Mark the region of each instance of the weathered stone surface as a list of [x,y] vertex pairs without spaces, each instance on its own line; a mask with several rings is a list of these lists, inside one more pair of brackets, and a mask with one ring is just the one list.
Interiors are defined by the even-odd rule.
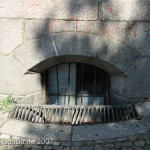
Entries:
[[52,41],[50,36],[45,36],[36,40],[31,40],[27,42],[24,46],[22,46],[18,52],[13,55],[28,68],[29,68],[38,63],[50,57],[56,56]]
[[32,74],[24,75],[25,70],[26,70],[24,66],[22,66],[20,62],[17,61],[17,60],[10,56],[4,56],[0,55],[0,61],[1,59],[0,68],[0,92],[1,94],[10,95],[10,94],[18,96],[22,96],[30,94],[41,90],[41,86],[40,75],[38,74]]
[[60,145],[69,146],[71,145],[71,141],[64,141],[60,143],[62,144]]
[[96,140],[95,142],[96,144],[100,144],[104,143],[104,140]]
[[28,148],[28,149],[32,148],[32,145],[28,144],[26,145],[25,143],[24,148]]
[[55,57],[47,59],[48,60],[43,61],[36,65],[32,67],[29,71],[38,72],[40,73],[49,68],[58,64],[63,63],[73,62],[77,63],[78,62],[82,63],[86,63],[100,68],[111,74],[117,74],[121,73],[121,70],[120,70],[113,65],[108,63],[108,62],[93,57],[89,57],[80,55],[65,55],[63,56]]
[[97,53],[98,58],[106,61],[112,64],[118,68],[123,71],[124,69],[124,71],[129,67],[130,67],[132,63],[139,59],[139,56],[133,51],[128,47],[127,47],[123,45],[119,43],[121,42],[114,42],[114,41],[107,38],[106,38],[104,43],[103,44],[102,48]]
[[115,140],[120,142],[121,141],[126,141],[127,139],[127,137],[119,137],[121,138],[118,138]]
[[113,148],[114,146],[114,144],[110,144],[112,143],[104,145],[104,147],[109,148]]
[[[64,125],[60,125],[50,124],[48,125],[44,124],[40,124],[34,123],[34,124],[30,122],[22,121],[12,119],[8,119],[5,123],[0,129],[0,132],[3,133],[17,136],[29,138],[31,139],[32,138],[37,139],[42,138],[52,140],[56,140],[58,141],[63,140],[68,141],[70,140],[71,128],[70,126]],[[15,127],[14,125],[15,123]],[[13,129],[12,127],[13,125]]]
[[104,19],[115,20],[150,20],[149,8],[150,2],[149,0],[121,0],[123,1],[117,0],[104,0],[106,1],[102,1],[100,6],[101,8],[101,9],[100,16],[101,14],[103,21]]
[[79,150],[80,148],[80,146],[73,146],[72,145],[71,150]]
[[80,141],[78,142],[72,142],[72,145],[78,146],[82,146],[86,144],[85,143]]
[[[20,103],[24,102],[25,98],[25,96],[22,96],[10,95],[16,99],[14,100],[18,103]],[[8,97],[10,94],[6,95],[2,94],[0,94],[0,100],[2,100]]]
[[99,145],[95,145],[95,149],[93,150],[102,150],[102,147]]
[[143,117],[141,118],[145,118],[149,119],[150,113],[150,102],[142,102],[144,103],[138,104],[138,110],[139,114]]
[[83,33],[84,34],[78,34],[80,33],[73,34],[74,33],[70,34],[58,34],[53,36],[56,43],[57,51],[58,49],[58,54],[59,56],[64,55],[80,55],[94,57],[96,56],[96,52],[98,49],[99,48],[101,49],[103,41],[103,39],[98,37],[99,36],[89,35],[87,37],[87,35]]
[[63,146],[53,146],[52,150],[63,150]]
[[8,19],[10,20],[6,19],[2,19],[1,21],[0,19],[0,52],[4,54],[8,54],[17,47],[23,43],[22,34],[22,20],[16,20]]
[[42,150],[42,147],[38,146],[34,146],[33,145],[32,150]]
[[[75,25],[76,29],[76,33],[77,32],[83,32],[87,34],[93,33],[91,34],[96,34],[100,36],[103,36],[103,26],[102,22],[98,21],[90,21],[86,20],[88,21],[77,21],[76,23],[76,27]],[[81,34],[83,33],[79,33]]]
[[0,139],[10,139],[10,135],[2,134],[0,135]]
[[121,148],[122,147],[122,143],[120,142],[115,142],[115,147],[117,148]]
[[132,146],[132,142],[125,142],[121,144],[123,145],[121,146],[128,147]]
[[22,14],[21,13],[21,7],[23,3],[21,2],[23,1],[17,0],[10,1],[8,0],[0,0],[0,7],[1,5],[0,9],[1,7],[0,12],[0,17],[9,18],[18,18],[16,17],[21,18]]
[[38,91],[40,92],[36,92],[32,94],[26,96],[24,100],[25,101],[23,101],[19,103],[25,104],[29,104],[40,105],[45,104],[45,101],[42,96],[43,96],[43,95],[42,91]]
[[13,148],[16,148],[18,150],[18,148],[22,148],[24,146],[20,144],[21,145],[17,144],[13,146],[15,147]]
[[[0,112],[0,126],[2,126],[5,122],[7,119],[8,113],[6,113]],[[0,136],[1,138],[1,134]]]
[[93,146],[84,146],[83,145],[82,150],[93,150]]
[[53,145],[58,146],[62,143],[54,141],[53,144]]
[[143,147],[145,143],[145,141],[141,140],[140,141],[136,141],[133,143],[137,146],[139,146]]
[[145,145],[144,148],[144,150],[149,150],[150,149],[150,145]]
[[[88,35],[84,34],[80,35],[79,33],[74,34],[74,33],[65,34],[67,33],[64,34],[57,34],[53,35],[53,37],[50,35],[45,36],[36,40],[32,40],[28,41],[25,45],[21,47],[19,51],[14,54],[15,57],[23,64],[29,69],[30,69],[36,65],[37,65],[43,61],[50,58],[57,58],[56,56],[72,56],[70,55],[79,56],[93,58],[95,58],[105,62],[102,67],[104,68],[104,70],[108,71],[110,67],[109,64],[112,68],[116,68],[122,72],[123,72],[135,61],[140,57],[133,51],[129,47],[121,46],[119,42],[116,42],[107,38],[103,38],[95,35]],[[58,58],[57,63],[58,62],[60,63],[65,61],[64,57],[62,60]],[[47,61],[43,66],[41,63],[41,68],[46,68],[47,66]],[[51,59],[52,63],[56,63],[56,60]],[[89,63],[92,63],[92,59],[90,59]],[[34,71],[36,71],[35,69],[34,67]],[[68,58],[67,61],[69,61]],[[72,62],[72,57],[71,60]]]
[[65,150],[70,150],[70,146],[66,146],[62,149]]
[[56,20],[45,19],[43,20],[37,19],[39,20],[26,20],[25,23],[26,35],[27,39],[39,37],[45,34],[59,32],[64,32],[75,31],[75,23],[74,21],[70,21]]
[[54,35],[54,40],[56,41],[56,45],[59,57],[61,55],[81,55],[85,56],[94,57],[101,59],[111,64],[112,64],[121,70],[126,70],[132,63],[138,59],[138,57],[130,48],[123,46],[120,45],[120,43],[114,42],[114,41],[107,38],[106,39],[95,35],[91,35],[81,34],[83,35],[77,34],[68,35],[62,34],[57,34],[59,35]]
[[105,139],[121,137],[134,135],[137,134],[146,133],[148,129],[147,128],[144,124],[142,124],[137,121],[123,121],[125,122],[116,123],[104,124],[94,125],[90,126],[90,125],[77,126],[73,127],[73,141],[77,141],[84,140],[82,141],[90,140]]
[[52,1],[42,0],[44,1],[38,1],[22,0],[24,1],[15,0],[11,1],[7,0],[6,1],[2,0],[0,2],[1,6],[1,10],[0,17],[4,17],[15,18],[19,17],[26,18],[44,18],[71,19],[76,19],[78,18],[82,20],[84,19],[95,20],[98,18],[98,0],[92,1],[93,0],[88,0],[78,1],[80,0],[74,1],[68,0],[64,1],[60,0]]
[[51,150],[52,149],[52,145],[45,145],[44,148],[44,150]]
[[6,150],[15,150],[14,146],[12,145],[7,145],[6,148]]
[[147,59],[142,59],[141,61],[137,61],[134,67],[127,73],[126,88],[126,94],[128,98],[146,98],[150,97],[150,83],[149,85],[150,78],[149,73],[150,75],[150,61]]
[[27,39],[39,37],[45,34],[48,34],[49,32],[49,20],[44,20],[38,19],[36,20],[25,20],[25,25],[26,37]]
[[104,36],[108,38],[112,38],[120,42],[124,42],[125,41],[126,31],[126,22],[116,22],[108,21],[103,23],[103,28]]
[[150,43],[150,23],[148,22],[146,23],[135,23],[131,29],[129,33],[129,46],[133,48],[138,51],[138,52],[144,56],[150,56],[150,49],[149,51]]
[[146,144],[150,144],[150,140],[148,138],[146,141]]
[[135,134],[134,136],[130,136],[128,137],[129,141],[133,141],[137,139],[137,136]]
[[120,95],[124,96],[126,91],[125,92],[126,88],[125,90],[126,86],[125,84],[126,78],[126,77],[119,75],[121,76],[113,75],[115,76],[111,76],[111,90],[115,93],[119,95]]

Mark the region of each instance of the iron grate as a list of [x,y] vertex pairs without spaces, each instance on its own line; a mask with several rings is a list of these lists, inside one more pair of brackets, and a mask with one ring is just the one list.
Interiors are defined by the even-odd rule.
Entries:
[[104,123],[117,122],[127,120],[135,119],[139,119],[139,114],[136,105],[109,105],[89,106],[77,106],[79,105],[73,106],[69,106],[49,105],[42,105],[38,106],[32,105],[16,105],[16,107],[10,112],[8,117],[11,118],[15,119],[24,120],[31,122],[42,123],[47,123],[70,124],[76,124],[74,125],[81,124],[87,124]]

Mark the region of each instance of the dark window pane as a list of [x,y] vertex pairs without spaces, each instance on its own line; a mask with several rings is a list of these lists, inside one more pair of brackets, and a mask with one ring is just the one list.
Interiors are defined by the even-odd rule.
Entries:
[[65,105],[103,105],[104,103],[104,97],[106,89],[108,89],[108,84],[107,86],[106,81],[109,81],[109,75],[102,70],[93,66],[87,64],[75,63],[68,63],[64,64],[61,64],[51,68],[48,71],[48,82],[49,102],[50,104]]
[[[77,67],[77,92],[78,94],[82,93],[93,94],[100,94],[104,93],[104,72],[101,70],[90,65],[80,64],[78,64]],[[95,82],[95,86],[94,84]],[[94,91],[95,89],[95,93]]]
[[56,67],[53,67],[49,69],[48,72],[48,92],[51,93],[55,93],[55,95],[58,91],[57,90],[58,87],[57,86],[57,78]]

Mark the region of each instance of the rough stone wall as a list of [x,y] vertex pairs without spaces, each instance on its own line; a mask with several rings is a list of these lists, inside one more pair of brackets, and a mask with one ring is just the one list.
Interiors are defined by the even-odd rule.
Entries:
[[[150,0],[68,0],[57,0],[53,1],[49,0],[0,0],[0,82],[0,98],[11,94],[19,98],[19,102],[28,103],[43,103],[44,94],[41,75],[38,73],[27,72],[32,68],[37,69],[44,69],[55,64],[69,61],[74,56],[78,56],[74,60],[93,64],[107,71],[112,75],[111,82],[111,94],[115,102],[113,103],[142,101],[150,98],[150,44]],[[45,61],[44,65],[41,64]]]

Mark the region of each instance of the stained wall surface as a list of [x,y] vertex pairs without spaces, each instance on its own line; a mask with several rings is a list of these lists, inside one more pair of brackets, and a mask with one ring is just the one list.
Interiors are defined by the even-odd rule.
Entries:
[[44,87],[42,83],[42,78],[41,73],[49,67],[59,63],[71,61],[76,62],[85,62],[99,67],[111,74],[111,96],[114,100],[113,104],[118,104],[124,102],[131,102],[142,101],[146,99],[150,99],[150,12],[150,0],[77,0],[57,0],[53,1],[49,0],[0,0],[0,97],[4,97],[10,94],[17,97],[19,103],[27,103],[42,104],[44,101]]

